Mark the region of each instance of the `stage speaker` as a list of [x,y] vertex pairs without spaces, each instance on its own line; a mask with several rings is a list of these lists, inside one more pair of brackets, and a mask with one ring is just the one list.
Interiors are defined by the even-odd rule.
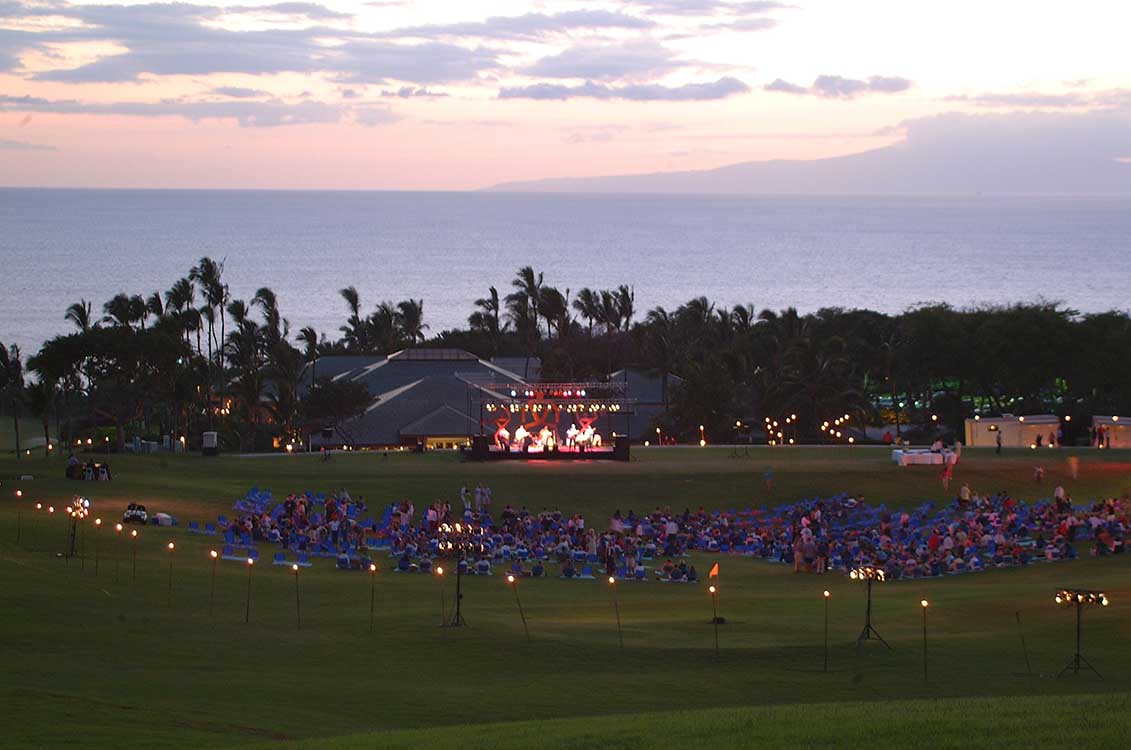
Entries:
[[484,461],[488,460],[489,446],[487,435],[476,435],[472,437],[472,442],[471,459],[477,461]]
[[625,435],[618,435],[614,441],[614,459],[621,461],[630,461],[630,439]]

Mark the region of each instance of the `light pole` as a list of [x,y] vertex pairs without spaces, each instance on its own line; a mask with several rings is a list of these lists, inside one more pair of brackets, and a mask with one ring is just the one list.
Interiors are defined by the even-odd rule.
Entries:
[[617,626],[618,638],[620,649],[623,653],[623,637],[618,595],[616,578],[609,575],[608,580],[611,589]]
[[210,595],[209,600],[209,616],[212,617],[214,612],[214,601],[216,574],[217,565],[219,556],[217,551],[213,549],[209,553],[212,562],[211,569]]
[[824,610],[824,651],[823,672],[828,672],[829,654],[829,603],[831,594],[829,590],[823,590]]
[[131,586],[135,585],[136,579],[137,544],[138,535],[138,531],[134,529],[130,531],[131,541],[132,566],[131,577]]
[[123,531],[123,527],[122,523],[116,523],[115,526],[116,539],[114,556],[115,568],[115,583],[120,583],[120,574],[119,576],[120,567],[119,563],[120,557],[120,552],[121,536]]
[[100,554],[100,546],[99,542],[100,538],[100,530],[102,526],[102,522],[101,518],[95,518],[94,521],[95,532],[94,537],[94,545],[95,565],[94,570],[97,578],[99,574]]
[[248,557],[246,561],[248,572],[247,588],[246,593],[245,616],[245,624],[248,624],[250,620],[250,609],[252,585],[252,572],[255,561],[253,557]]
[[442,628],[446,626],[446,605],[444,581],[443,577],[444,573],[444,568],[438,565],[435,571],[439,583],[441,608],[440,615],[441,613],[440,624]]
[[172,609],[173,585],[173,565],[175,545],[174,541],[168,541],[167,548],[169,553],[168,576],[168,593],[167,591],[168,606]]
[[292,564],[292,570],[294,575],[296,599],[296,630],[301,630],[301,606],[299,580],[299,566],[296,564]]
[[517,578],[512,574],[506,575],[506,581],[512,588],[526,637],[527,641],[530,642],[530,635],[527,622],[517,589]]
[[368,570],[371,582],[370,589],[369,628],[369,632],[372,633],[374,629],[375,599],[375,583],[377,568],[376,563],[370,563]]
[[923,635],[923,669],[924,683],[928,683],[928,669],[927,646],[927,614],[929,606],[928,600],[922,599],[920,603],[922,611]]
[[719,656],[719,648],[718,627],[719,621],[717,603],[718,588],[713,584],[708,586],[708,591],[711,597],[713,614],[712,621],[714,629],[715,655],[717,660]]

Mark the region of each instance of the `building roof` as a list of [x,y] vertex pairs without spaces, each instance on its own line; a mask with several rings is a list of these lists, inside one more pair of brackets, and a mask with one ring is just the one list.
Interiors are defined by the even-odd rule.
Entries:
[[1009,414],[1005,414],[995,417],[982,416],[977,419],[971,418],[966,419],[967,422],[974,422],[992,424],[997,424],[1015,422],[1026,424],[1047,425],[1058,424],[1062,421],[1059,416],[1051,414],[1025,415],[1020,416]]
[[520,376],[461,350],[445,349],[402,350],[387,357],[361,356],[342,356],[319,359],[318,378],[323,377],[323,359],[331,359],[335,378],[364,384],[374,400],[362,415],[345,426],[340,434],[324,441],[316,432],[312,437],[313,444],[349,442],[360,445],[395,445],[421,438],[466,436],[478,431],[478,414],[469,415],[469,384],[502,381],[524,382]]
[[664,380],[661,370],[629,366],[609,374],[608,380],[626,382],[628,395],[638,406],[650,404],[663,404],[671,401],[673,388],[684,381],[679,376],[669,373],[667,379],[667,399],[664,398]]
[[518,374],[524,380],[529,383],[542,382],[542,360],[537,357],[496,357],[490,361],[501,368]]

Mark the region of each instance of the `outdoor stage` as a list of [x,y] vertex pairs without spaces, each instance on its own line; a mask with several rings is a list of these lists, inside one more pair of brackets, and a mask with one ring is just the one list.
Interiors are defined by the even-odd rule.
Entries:
[[[473,460],[484,461],[579,461],[602,460],[628,460],[619,454],[615,447],[602,447],[594,449],[582,450],[571,448],[555,448],[550,450],[532,449],[524,451],[504,450],[488,444],[486,452],[476,453],[474,438],[472,447],[464,450],[467,457]],[[625,442],[623,452],[627,454],[627,438],[617,438]]]
[[466,454],[470,459],[479,461],[512,460],[526,461],[629,460],[629,421],[632,411],[632,402],[627,396],[627,384],[620,382],[592,383],[472,383],[468,389],[469,413],[479,415],[479,434],[471,437],[471,448]]

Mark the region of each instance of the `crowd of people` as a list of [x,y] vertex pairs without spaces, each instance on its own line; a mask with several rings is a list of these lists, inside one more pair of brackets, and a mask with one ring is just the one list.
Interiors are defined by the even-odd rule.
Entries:
[[591,526],[583,515],[547,509],[536,512],[507,503],[493,515],[491,488],[481,484],[472,489],[461,486],[456,504],[440,499],[430,504],[418,518],[411,499],[388,505],[379,520],[367,517],[365,503],[342,489],[325,496],[289,495],[279,504],[257,490],[241,501],[244,512],[227,524],[239,537],[337,558],[341,567],[359,567],[379,552],[395,558],[397,571],[431,571],[436,558],[450,558],[467,574],[491,574],[499,567],[516,576],[545,576],[551,564],[557,576],[568,579],[609,575],[631,580],[696,581],[700,575],[686,557],[692,551],[738,554],[792,566],[796,572],[821,574],[869,565],[882,567],[891,579],[929,577],[1076,558],[1079,542],[1088,541],[1092,555],[1122,554],[1128,525],[1128,497],[1077,507],[1060,486],[1050,499],[1026,504],[1003,490],[983,495],[964,483],[953,501],[938,507],[931,502],[912,509],[893,510],[867,503],[862,496],[846,494],[769,508],[715,511],[659,507],[645,513],[615,511],[603,531]]

